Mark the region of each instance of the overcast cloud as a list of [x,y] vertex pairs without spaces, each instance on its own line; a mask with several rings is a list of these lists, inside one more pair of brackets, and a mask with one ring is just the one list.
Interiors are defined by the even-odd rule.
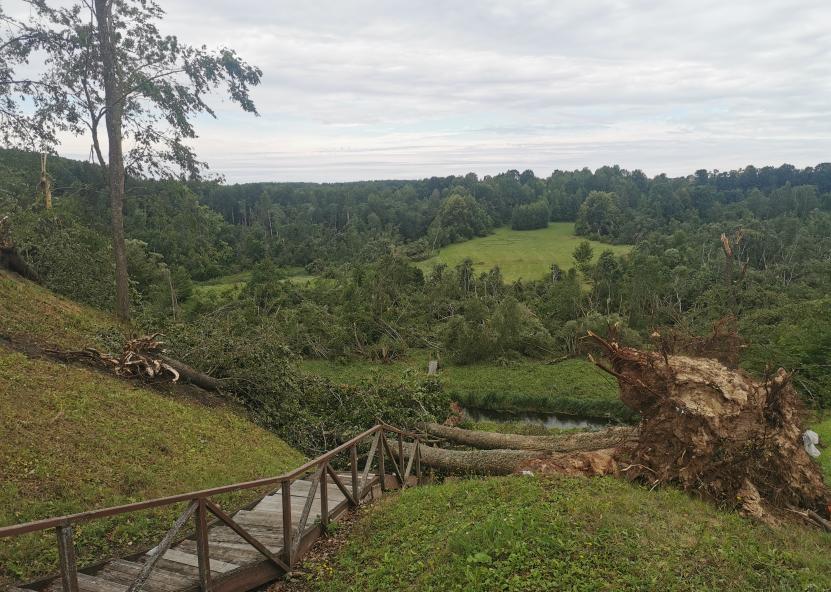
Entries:
[[[162,29],[192,43],[227,44],[264,71],[263,84],[253,93],[261,115],[256,119],[216,100],[219,118],[200,120],[197,152],[230,181],[273,180],[350,180],[376,178],[406,178],[530,168],[543,177],[553,170],[617,164],[651,173],[687,174],[699,168],[722,169],[787,162],[801,167],[831,160],[831,3],[827,0],[741,1],[707,0],[459,1],[353,1],[159,0],[169,13]],[[63,151],[80,157],[88,154],[87,140],[67,139]]]

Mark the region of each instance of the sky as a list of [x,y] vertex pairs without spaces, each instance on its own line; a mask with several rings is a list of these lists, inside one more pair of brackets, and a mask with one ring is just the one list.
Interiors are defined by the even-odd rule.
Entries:
[[[801,167],[831,160],[831,3],[827,0],[560,0],[407,0],[362,1],[158,0],[168,13],[160,29],[190,43],[232,47],[264,72],[262,83],[252,94],[261,116],[245,114],[220,96],[212,97],[219,117],[198,119],[197,154],[229,181],[338,181],[439,176],[475,172],[480,175],[530,168],[543,177],[556,170],[617,164],[651,174],[685,175],[701,168],[722,170],[787,162]],[[67,138],[59,152],[83,159],[90,153],[88,138]]]

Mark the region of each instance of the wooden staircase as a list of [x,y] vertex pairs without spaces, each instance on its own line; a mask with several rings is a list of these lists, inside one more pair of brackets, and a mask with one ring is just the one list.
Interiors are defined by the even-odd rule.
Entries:
[[[345,510],[382,494],[383,489],[411,486],[421,482],[419,438],[414,435],[380,423],[357,437],[286,475],[128,505],[1,528],[0,536],[12,536],[52,528],[56,530],[61,568],[61,575],[12,588],[12,592],[211,592],[234,592],[252,589],[280,577],[289,571],[324,531],[327,524]],[[147,552],[76,569],[72,525],[94,519],[187,501],[187,507],[157,546]],[[275,484],[280,486],[246,508],[229,515],[209,498],[218,494]],[[335,472],[331,463],[342,453],[349,453],[350,473]],[[359,448],[364,442],[371,443],[363,471],[358,473]],[[196,528],[192,534],[182,536],[177,533],[192,519]],[[390,446],[384,432],[394,432],[398,441],[397,451]],[[413,439],[406,468],[404,437]],[[387,462],[393,471],[387,475]],[[374,460],[378,471],[372,472]]]

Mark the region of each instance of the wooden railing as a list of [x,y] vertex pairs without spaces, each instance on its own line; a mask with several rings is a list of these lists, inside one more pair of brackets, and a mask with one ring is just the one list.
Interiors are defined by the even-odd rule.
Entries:
[[[338,514],[348,507],[357,507],[373,486],[380,484],[381,492],[390,485],[387,475],[387,460],[390,464],[392,484],[402,488],[422,482],[420,436],[380,423],[343,444],[286,474],[128,504],[24,523],[0,528],[0,537],[10,537],[52,529],[56,534],[62,587],[64,592],[78,592],[78,572],[72,529],[77,525],[98,519],[162,507],[184,502],[188,505],[156,547],[149,551],[145,563],[126,592],[139,592],[147,581],[155,565],[177,539],[177,535],[190,519],[194,518],[200,589],[204,592],[251,588],[267,581],[257,576],[238,579],[246,585],[217,587],[212,580],[208,534],[210,513],[219,522],[227,526],[264,556],[271,569],[261,572],[269,574],[289,572],[320,533],[309,532],[307,525],[318,489],[320,494],[320,521],[323,528]],[[281,510],[283,544],[281,556],[274,554],[210,499],[216,495],[278,485],[282,498]],[[311,474],[311,486],[298,524],[293,524],[291,501],[292,483]],[[350,487],[346,485],[332,466],[332,461],[340,455],[349,453]],[[337,507],[329,509],[327,483],[330,478],[347,500]],[[371,439],[371,445],[363,470],[359,473],[358,461],[360,445]],[[405,467],[405,438],[414,441]],[[386,433],[393,433],[397,451],[393,451]],[[377,461],[377,474],[370,478],[373,460]],[[32,584],[34,588],[44,587],[49,580],[43,580],[40,585]]]

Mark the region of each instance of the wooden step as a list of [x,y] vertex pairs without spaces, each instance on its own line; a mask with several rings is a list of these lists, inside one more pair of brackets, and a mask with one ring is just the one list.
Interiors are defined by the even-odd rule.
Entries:
[[[198,569],[198,559],[196,554],[180,551],[174,548],[165,552],[163,558],[172,562],[190,566]],[[240,567],[238,564],[218,560],[210,561],[210,567],[212,572],[225,573],[232,571]]]
[[[159,566],[155,565],[147,582],[157,587],[172,590],[179,590],[190,586],[198,582],[199,580],[166,570]],[[97,575],[106,574],[105,578],[124,583],[131,584],[139,574],[144,565],[121,559],[115,559],[107,564]],[[126,577],[127,581],[123,581]]]
[[[254,547],[249,547],[249,550],[239,549],[232,549],[216,544],[210,544],[209,541],[208,548],[212,571],[214,561],[225,562],[237,566],[241,566],[258,561],[262,556]],[[176,550],[195,555],[197,554],[197,545],[195,541],[190,540],[186,540],[175,547]]]
[[126,592],[128,586],[126,585],[114,582],[98,577],[79,572],[77,575],[79,591],[82,592]]

